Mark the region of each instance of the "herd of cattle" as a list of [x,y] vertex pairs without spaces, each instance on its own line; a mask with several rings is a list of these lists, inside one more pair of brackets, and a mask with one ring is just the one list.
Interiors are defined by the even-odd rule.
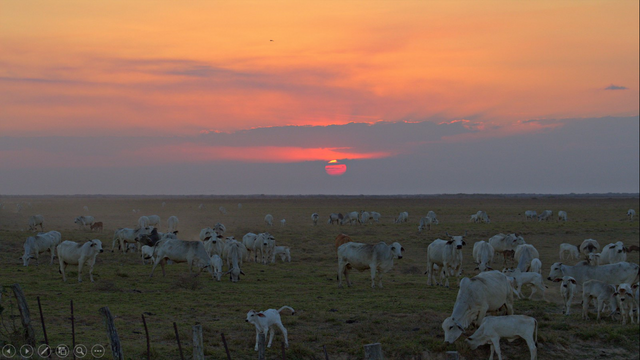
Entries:
[[[513,305],[514,297],[521,298],[523,285],[531,288],[530,299],[539,291],[543,300],[547,300],[538,250],[517,233],[505,234],[500,233],[484,241],[477,241],[473,247],[473,259],[479,274],[471,278],[462,278],[452,313],[442,324],[446,342],[453,343],[473,324],[478,326],[477,331],[466,340],[473,349],[483,344],[491,344],[491,357],[496,352],[500,359],[499,338],[523,337],[529,347],[532,359],[536,358],[537,320],[524,315],[514,315]],[[153,264],[150,277],[160,263],[164,275],[167,261],[188,263],[190,274],[194,266],[202,271],[206,269],[216,281],[228,273],[232,282],[239,282],[243,261],[252,261],[263,264],[274,263],[277,255],[284,261],[291,261],[290,248],[276,245],[275,237],[268,233],[246,233],[240,242],[232,236],[224,237],[226,227],[221,223],[200,230],[200,241],[186,241],[178,239],[178,218],[172,215],[167,221],[168,232],[159,232],[160,216],[141,216],[136,227],[117,229],[114,233],[111,250],[125,252],[135,249],[140,255],[144,264],[149,259]],[[571,259],[578,262],[573,266],[557,262],[552,265],[547,280],[559,282],[564,314],[570,315],[573,296],[582,288],[582,317],[587,320],[590,304],[595,305],[598,321],[607,304],[612,318],[618,312],[624,325],[628,321],[640,323],[639,294],[640,268],[638,264],[626,262],[627,253],[639,250],[637,245],[626,246],[621,242],[601,246],[595,239],[587,239],[577,245],[562,243],[559,249],[559,260]],[[371,270],[371,288],[382,287],[382,275],[392,269],[394,259],[402,259],[404,248],[397,242],[389,245],[384,242],[368,244],[354,242],[348,235],[339,234],[335,241],[338,263],[338,285],[342,287],[344,279],[350,287],[349,272],[352,268],[360,271]],[[94,281],[92,274],[96,256],[103,251],[102,242],[96,239],[81,243],[62,241],[60,232],[50,231],[28,237],[24,244],[23,265],[28,266],[31,259],[38,259],[40,253],[50,251],[51,263],[58,257],[62,278],[66,281],[65,270],[68,265],[78,265],[78,282],[82,281],[82,267],[88,264],[90,280]],[[436,239],[427,247],[427,285],[443,285],[449,287],[451,277],[458,278],[462,275],[462,248],[466,246],[465,235],[447,235],[448,239]],[[361,224],[381,221],[379,212],[350,212],[345,216],[333,213],[329,215],[327,224]],[[91,216],[80,216],[73,221],[82,228],[102,231],[103,225]],[[418,230],[421,231],[439,223],[435,213],[431,211],[420,220]],[[44,220],[42,214],[29,217],[29,229],[44,231]],[[525,211],[526,219],[548,220],[554,213],[546,209],[539,215],[534,211]],[[267,328],[275,324],[287,335],[278,314],[284,307],[270,315],[273,321]],[[483,210],[471,216],[472,221],[491,222],[489,217]],[[266,326],[253,318],[257,314],[248,314],[247,320],[255,324],[258,333]],[[402,212],[393,222],[400,223],[408,221],[408,213]],[[502,257],[501,271],[493,270],[494,264],[500,260],[498,254]],[[315,213],[311,214],[312,225],[318,225],[319,215]],[[567,221],[567,213],[559,210],[558,220]],[[274,218],[269,214],[263,219],[270,227]],[[626,215],[632,220],[636,212],[630,208]],[[223,272],[225,261],[228,270]],[[489,312],[498,316],[486,316]],[[510,263],[516,266],[508,269]]]

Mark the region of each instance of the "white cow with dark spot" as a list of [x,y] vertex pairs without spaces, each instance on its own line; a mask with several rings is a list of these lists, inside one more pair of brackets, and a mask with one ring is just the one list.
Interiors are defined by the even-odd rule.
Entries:
[[504,338],[511,342],[518,338],[524,339],[530,351],[531,360],[537,359],[537,334],[538,324],[535,318],[524,315],[509,315],[505,316],[489,316],[484,318],[479,328],[469,337],[465,340],[473,351],[479,346],[486,344],[490,344],[491,353],[489,358],[492,360],[494,352],[498,354],[498,359],[502,360],[499,340]]
[[593,239],[585,239],[581,244],[579,247],[579,251],[585,258],[587,257],[589,253],[595,253],[600,252],[600,246],[597,240]]
[[94,239],[81,244],[71,241],[64,241],[57,246],[57,251],[60,267],[60,272],[62,273],[63,279],[66,283],[66,277],[65,270],[68,265],[78,265],[78,282],[82,282],[82,269],[85,264],[90,266],[89,274],[91,282],[95,282],[92,273],[96,258],[98,254],[103,252],[102,244],[100,240]]
[[121,228],[114,231],[114,234],[112,246],[112,253],[115,249],[116,242],[119,242],[120,247],[123,253],[125,253],[127,249],[126,243],[131,243],[133,244],[137,243],[136,238],[137,238],[150,233],[152,229],[150,228],[137,228],[133,229],[127,228]]
[[377,286],[382,288],[382,275],[390,270],[393,266],[393,260],[402,258],[404,249],[398,242],[388,245],[382,241],[375,245],[353,242],[349,242],[339,246],[338,251],[338,275],[339,287],[342,287],[343,277],[346,281],[348,286],[353,285],[349,279],[349,270],[354,269],[360,271],[371,270],[371,287],[374,288]]
[[619,241],[618,242],[609,244],[603,247],[601,252],[599,265],[619,263],[617,262],[624,262],[627,260],[627,256],[628,248],[624,246],[623,242]]
[[44,218],[42,215],[33,215],[29,217],[28,222],[28,227],[30,231],[37,231],[37,226],[40,226],[40,230],[44,232],[43,228]]
[[61,243],[61,234],[56,231],[50,231],[46,233],[41,233],[35,236],[27,238],[24,244],[24,253],[22,257],[23,263],[24,266],[28,266],[31,259],[36,259],[37,264],[39,259],[39,254],[44,252],[49,251],[51,255],[51,260],[50,264],[52,265],[56,252],[55,253],[56,247]]
[[488,311],[496,311],[506,305],[507,315],[513,315],[513,291],[507,276],[498,271],[488,271],[481,273],[470,279],[465,277],[460,281],[460,286],[451,316],[445,319],[442,325],[445,335],[445,342],[452,343],[473,323],[480,324]]
[[[312,221],[314,226],[317,225],[319,218],[319,217],[318,213],[313,213],[311,216]],[[336,216],[336,221],[337,219],[337,214]]]
[[427,268],[425,272],[428,276],[427,285],[431,286],[434,282],[440,285],[435,278],[437,273],[434,269],[434,265],[438,265],[445,274],[446,278],[445,286],[449,288],[449,276],[459,276],[462,263],[462,247],[467,243],[463,240],[466,235],[458,236],[452,236],[447,233],[445,234],[450,237],[450,240],[435,239],[428,247],[427,252]]
[[629,209],[627,213],[627,217],[628,217],[630,221],[633,221],[634,216],[635,218],[636,213],[634,209]]
[[479,222],[481,221],[488,224],[488,223],[492,222],[490,220],[490,218],[486,212],[481,210],[476,213],[477,221]]

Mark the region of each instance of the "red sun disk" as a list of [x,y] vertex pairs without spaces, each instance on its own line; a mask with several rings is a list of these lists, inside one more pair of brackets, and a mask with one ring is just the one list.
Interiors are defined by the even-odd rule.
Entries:
[[327,165],[325,166],[325,170],[328,175],[335,176],[339,176],[345,173],[348,167],[344,164],[334,164],[332,165]]

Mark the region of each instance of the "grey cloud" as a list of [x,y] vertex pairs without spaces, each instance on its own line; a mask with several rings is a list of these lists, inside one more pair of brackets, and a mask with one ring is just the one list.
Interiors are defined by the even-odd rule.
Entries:
[[605,88],[605,90],[627,90],[628,88],[624,86],[620,86],[614,85],[613,84]]

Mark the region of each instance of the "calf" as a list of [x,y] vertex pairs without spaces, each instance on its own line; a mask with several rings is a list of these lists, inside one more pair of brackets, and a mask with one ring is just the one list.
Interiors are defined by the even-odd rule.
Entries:
[[353,241],[348,235],[344,234],[339,234],[335,239],[335,244],[336,252],[341,245]]
[[531,299],[538,289],[541,291],[544,301],[545,299],[545,287],[543,281],[542,275],[536,272],[523,272],[517,268],[514,270],[502,270],[505,275],[514,277],[516,281],[516,293],[518,296],[518,298],[522,298],[521,289],[523,285],[529,285],[532,289],[531,293],[528,298]]
[[64,241],[57,246],[57,250],[60,266],[60,272],[63,277],[63,281],[66,281],[66,277],[65,270],[68,265],[78,265],[78,282],[82,282],[82,277],[81,277],[83,265],[87,263],[90,267],[89,273],[91,282],[94,282],[92,273],[96,258],[98,254],[103,252],[102,244],[100,240],[94,239],[82,244],[71,241]]
[[141,256],[143,265],[146,265],[146,260],[147,260],[151,259],[151,263],[155,263],[154,252],[155,248],[152,246],[147,245],[143,245],[141,248]]
[[601,317],[601,313],[604,308],[604,303],[608,302],[611,308],[611,315],[617,310],[617,303],[615,295],[616,294],[616,290],[615,286],[599,280],[588,280],[583,283],[582,314],[582,319],[588,319],[588,309],[592,299],[597,300],[597,320],[599,321]]
[[217,281],[221,281],[221,277],[223,273],[222,270],[223,263],[221,258],[219,255],[215,254],[211,256],[211,263],[213,267],[214,271],[214,275],[217,280]]
[[542,268],[542,264],[540,260],[541,259],[536,258],[531,261],[530,272],[535,272],[541,274]]
[[260,334],[268,335],[270,329],[271,333],[267,347],[271,347],[275,332],[274,326],[278,326],[283,334],[285,346],[287,349],[289,345],[288,342],[287,331],[281,321],[280,312],[286,309],[291,310],[293,316],[295,314],[295,310],[288,306],[284,306],[277,310],[270,309],[260,312],[251,309],[248,313],[245,321],[254,324],[256,328],[256,342],[254,350],[258,352],[258,343]]
[[46,233],[40,233],[33,237],[29,237],[24,244],[24,253],[22,257],[23,263],[24,266],[28,266],[31,258],[35,258],[38,265],[39,261],[39,254],[50,250],[51,260],[50,264],[52,265],[55,254],[56,247],[61,243],[61,234],[56,231],[50,231]]
[[103,222],[96,222],[90,225],[90,230],[93,231],[103,231]]
[[500,346],[499,342],[501,338],[505,338],[510,342],[519,337],[525,340],[530,350],[531,360],[537,359],[537,331],[538,325],[536,319],[525,315],[508,315],[506,316],[491,316],[485,317],[480,326],[475,333],[470,336],[466,340],[472,350],[476,349],[479,345],[490,344],[491,348],[491,352],[490,359],[493,359],[493,353],[496,352],[499,360],[501,360]]
[[286,261],[291,262],[290,249],[289,247],[283,246],[275,246],[274,251],[274,256],[279,255],[282,261],[284,262]]
[[580,254],[577,246],[567,243],[561,243],[560,246],[559,257],[561,261],[565,261],[565,254],[568,254],[567,258],[570,259],[578,259],[580,256]]
[[561,279],[555,279],[554,282],[561,282],[561,294],[563,298],[563,315],[569,315],[572,301],[577,283],[577,281],[573,277],[565,276]]
[[[631,324],[635,322],[633,311],[638,308],[638,299],[634,295],[634,290],[638,288],[637,284],[632,285],[624,283],[617,286],[615,294],[620,308],[620,312],[622,316],[622,324],[625,325],[629,316],[631,320]],[[638,314],[638,322],[640,325],[640,311]]]

